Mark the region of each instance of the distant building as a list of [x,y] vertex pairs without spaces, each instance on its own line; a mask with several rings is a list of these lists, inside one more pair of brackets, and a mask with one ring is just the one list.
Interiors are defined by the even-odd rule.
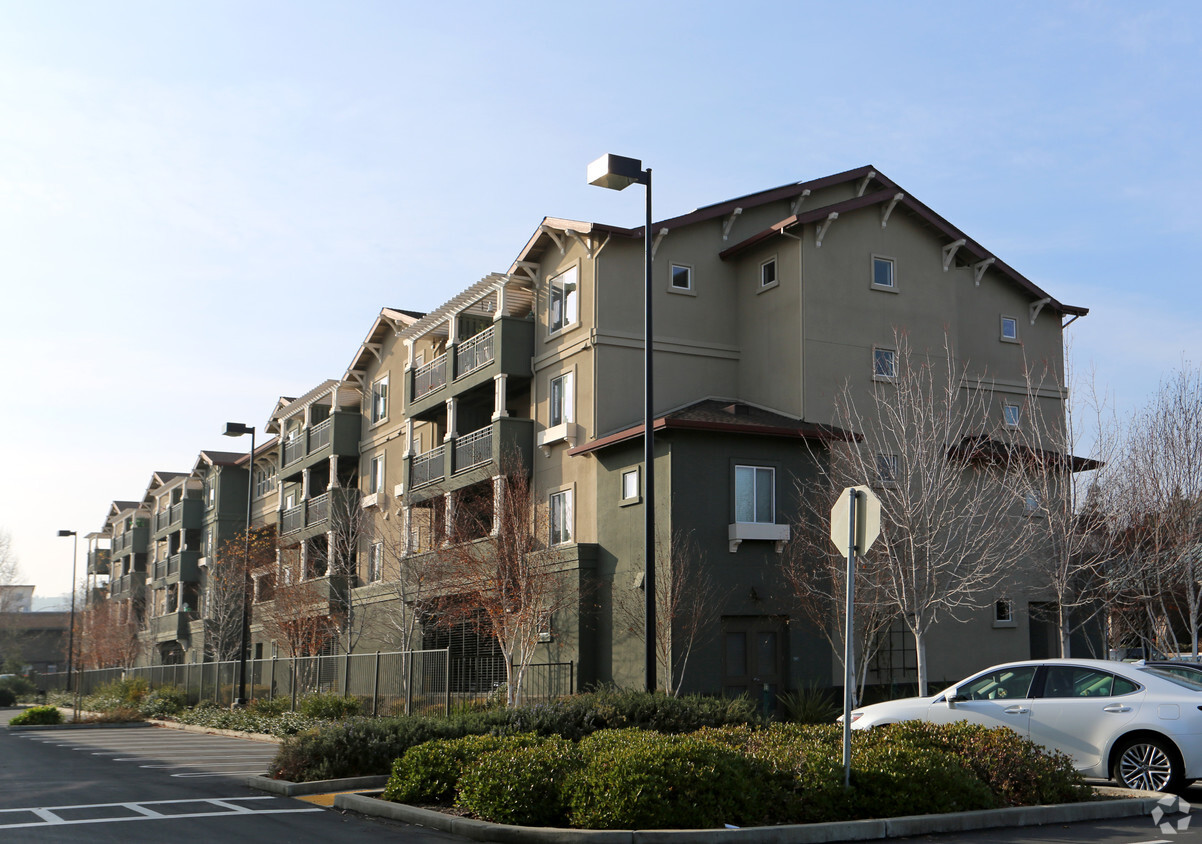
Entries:
[[0,613],[17,612],[30,612],[32,607],[33,595],[35,589],[34,585],[5,585],[0,587]]

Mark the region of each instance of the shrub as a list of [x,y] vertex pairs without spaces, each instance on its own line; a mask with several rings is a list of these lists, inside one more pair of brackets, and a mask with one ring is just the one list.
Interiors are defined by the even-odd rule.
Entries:
[[306,731],[285,740],[271,765],[270,774],[275,778],[298,782],[369,775],[388,774],[395,760],[413,746],[438,738],[457,738],[463,735],[457,723],[423,717],[376,719],[360,717],[329,725],[319,730]]
[[299,708],[301,713],[308,717],[327,720],[338,720],[359,714],[362,703],[360,699],[352,696],[343,696],[331,693],[320,693],[307,696],[301,700]]
[[783,693],[778,696],[784,719],[798,724],[828,724],[834,721],[841,710],[840,705],[835,701],[831,690],[815,683],[801,688],[792,693]]
[[130,706],[119,706],[105,711],[98,711],[86,718],[87,723],[127,723],[141,721],[146,717],[139,710]]
[[565,783],[579,767],[580,759],[575,743],[556,737],[544,738],[533,743],[514,742],[521,737],[502,739],[507,745],[478,756],[460,777],[458,805],[486,820],[499,823],[533,826],[562,825],[567,815],[565,800]]
[[251,700],[247,708],[249,712],[257,715],[271,717],[277,717],[288,711],[290,707],[290,702],[285,698],[274,698],[270,699],[261,697]]
[[569,776],[566,787],[569,816],[573,826],[598,829],[722,827],[725,823],[741,825],[761,823],[773,798],[770,792],[783,786],[782,778],[774,775],[769,766],[730,747],[697,736],[667,735],[649,731],[625,730],[618,733],[601,732],[579,742],[580,770]]
[[399,802],[426,804],[450,804],[454,801],[465,763],[472,762],[486,752],[529,746],[537,741],[536,737],[527,734],[516,736],[471,735],[455,739],[434,740],[412,747],[396,760],[383,795],[384,799]]
[[16,726],[29,725],[50,725],[62,723],[62,715],[56,706],[36,706],[28,709],[11,719],[8,724]]
[[138,706],[138,710],[142,716],[149,718],[163,718],[177,715],[185,709],[187,705],[186,692],[175,685],[166,685],[158,688],[144,696]]
[[12,689],[6,686],[0,686],[0,707],[11,707],[15,705],[17,700],[17,695]]
[[851,817],[883,817],[966,811],[1000,807],[1002,801],[956,755],[935,749],[910,746],[885,740],[873,743],[863,742],[853,751],[851,782],[855,797]]
[[29,696],[34,694],[36,690],[34,683],[24,677],[18,675],[6,678],[0,682],[0,690],[5,689],[9,690],[17,698]]

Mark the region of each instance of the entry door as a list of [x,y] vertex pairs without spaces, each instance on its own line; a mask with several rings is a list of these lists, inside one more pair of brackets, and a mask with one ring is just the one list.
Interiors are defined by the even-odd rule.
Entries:
[[723,692],[728,696],[749,695],[764,712],[775,712],[777,696],[784,680],[786,643],[785,634],[785,619],[780,617],[760,616],[756,617],[727,617],[723,619]]

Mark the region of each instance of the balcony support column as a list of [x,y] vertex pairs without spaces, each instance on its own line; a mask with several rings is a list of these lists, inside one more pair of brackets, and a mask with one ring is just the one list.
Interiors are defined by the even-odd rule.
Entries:
[[407,418],[405,422],[405,450],[403,457],[412,458],[416,453],[414,447],[414,422],[412,418]]
[[493,477],[492,481],[493,485],[493,501],[492,524],[490,535],[494,537],[500,535],[501,525],[501,514],[504,503],[504,498],[506,491],[506,485],[504,475],[498,475]]
[[412,507],[406,504],[400,508],[399,514],[402,522],[400,526],[402,541],[400,556],[409,556],[412,552],[413,547],[412,534]]
[[340,487],[340,482],[338,476],[338,456],[332,455],[329,459],[329,481],[327,485],[327,491],[335,489]]
[[301,483],[302,487],[300,496],[302,504],[308,501],[309,497],[311,468],[307,468],[302,471],[302,476]]
[[449,397],[446,401],[447,431],[443,439],[444,442],[449,443],[458,436],[457,427],[457,399]]
[[455,497],[450,491],[444,494],[444,534],[443,547],[448,547],[451,543],[451,538],[455,517]]
[[496,308],[493,317],[493,322],[498,322],[506,313],[506,285],[502,284],[496,290]]
[[509,416],[506,408],[507,396],[507,374],[503,373],[494,376],[494,411],[491,418],[494,421]]
[[308,579],[309,572],[308,569],[308,541],[301,541],[299,544],[299,564],[300,570],[298,573],[298,583]]
[[[337,544],[335,540],[334,531],[331,529],[326,532],[325,537],[327,546],[325,554],[326,564],[326,569],[325,576],[329,577],[342,572],[336,571],[345,567],[346,561],[335,559]],[[331,512],[331,525],[333,516]]]

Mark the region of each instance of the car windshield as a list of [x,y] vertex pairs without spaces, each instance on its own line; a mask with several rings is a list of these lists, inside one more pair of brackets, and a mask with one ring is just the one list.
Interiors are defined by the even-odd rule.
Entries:
[[1149,666],[1139,669],[1146,673],[1163,679],[1193,691],[1202,691],[1202,674],[1198,674],[1197,678],[1184,676],[1171,668]]

